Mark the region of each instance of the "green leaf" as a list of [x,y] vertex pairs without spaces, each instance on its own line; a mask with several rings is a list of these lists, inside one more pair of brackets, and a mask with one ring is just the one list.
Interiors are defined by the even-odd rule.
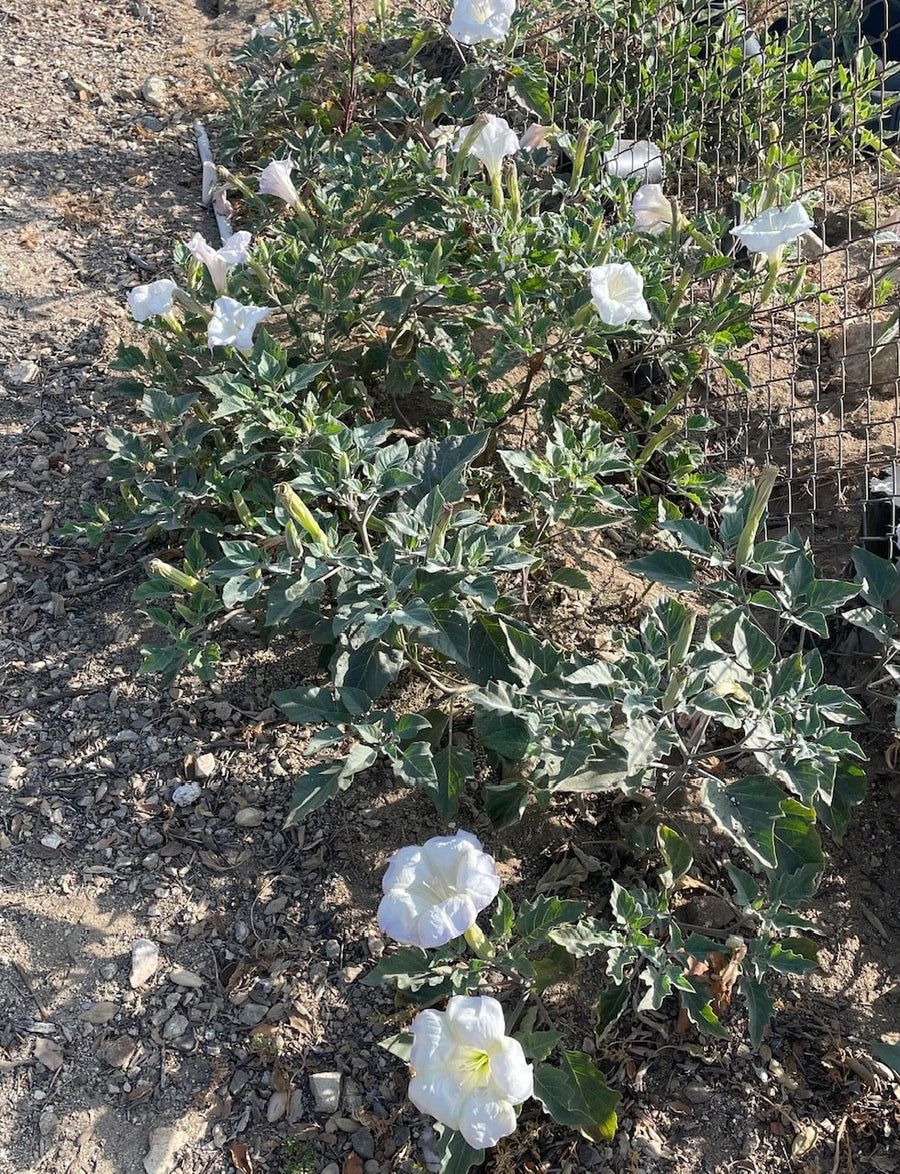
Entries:
[[514,909],[512,903],[503,889],[498,892],[497,906],[491,915],[491,937],[496,941],[508,941],[512,932],[514,921]]
[[282,709],[289,722],[300,724],[339,723],[346,720],[348,714],[336,705],[329,688],[325,687],[311,687],[306,689],[277,691],[272,694],[272,699],[278,707]]
[[861,803],[866,794],[867,782],[865,771],[854,763],[838,761],[830,804],[818,798],[814,804],[817,817],[829,830],[831,834],[838,842],[842,840],[849,824],[852,807]]
[[609,1029],[621,1016],[630,1001],[631,989],[629,981],[620,983],[608,985],[600,995],[595,1006],[595,1025],[596,1037],[598,1041],[602,1039]]
[[497,829],[508,827],[520,819],[532,795],[532,788],[521,779],[508,779],[502,783],[486,785],[484,793],[484,803],[485,813]]
[[[536,76],[516,66],[510,69],[508,76],[508,92],[515,101],[540,119],[542,123],[548,124],[553,122],[553,114],[548,91],[546,76]],[[534,68],[533,63],[529,62],[530,67]],[[543,74],[543,68],[539,72]]]
[[561,946],[554,946],[552,950],[545,956],[534,961],[531,965],[532,976],[536,993],[540,994],[550,986],[555,984],[572,975],[575,970],[575,961],[567,951]]
[[585,573],[573,567],[565,566],[555,570],[551,576],[550,580],[553,584],[589,593],[592,591],[592,584]]
[[335,656],[332,667],[333,679],[336,684],[360,690],[374,700],[378,699],[388,684],[396,680],[405,662],[404,654],[398,649],[390,648],[382,640],[372,640],[355,649],[350,650],[342,649]]
[[634,574],[640,574],[657,583],[671,590],[680,591],[694,590],[697,586],[694,580],[692,563],[685,555],[672,551],[658,551],[652,554],[625,564],[625,569]]
[[385,1038],[379,1041],[379,1046],[383,1048],[406,1063],[409,1062],[413,1040],[413,1035],[409,1032],[400,1032]]
[[538,896],[532,901],[527,901],[522,904],[514,925],[515,931],[521,940],[519,945],[527,951],[535,948],[546,940],[551,929],[561,925],[576,922],[585,912],[586,906],[583,902],[568,900],[561,900],[555,897]]
[[544,1063],[539,1066],[535,1074],[535,1095],[541,1102],[546,1112],[559,1123],[578,1130],[588,1139],[595,1142],[612,1140],[617,1126],[616,1107],[621,1094],[609,1088],[604,1077],[584,1052],[566,1051],[559,1067]]
[[564,947],[577,959],[596,953],[600,950],[616,948],[622,944],[622,938],[605,923],[595,918],[581,918],[572,924],[552,929],[549,934],[550,939]]
[[470,1169],[483,1163],[486,1151],[469,1146],[461,1134],[444,1126],[441,1135],[431,1148],[440,1159],[439,1174],[466,1174]]
[[509,761],[514,762],[526,758],[532,743],[532,736],[528,721],[514,713],[501,713],[494,710],[477,709],[475,716],[475,731],[482,745]]
[[403,781],[422,788],[433,798],[437,796],[438,784],[432,748],[430,742],[418,740],[408,744],[397,753],[390,755],[394,771]]
[[284,825],[285,829],[295,826],[307,816],[350,785],[355,775],[373,764],[377,756],[373,748],[358,744],[352,749],[344,762],[337,760],[313,765],[296,779]]
[[488,432],[480,432],[448,437],[440,441],[423,441],[414,446],[404,470],[416,478],[415,484],[405,491],[403,498],[408,506],[415,507],[434,489],[439,487],[443,501],[452,503],[459,500],[466,489],[458,476],[484,449],[488,440]]
[[852,549],[851,555],[861,586],[859,592],[867,603],[882,607],[900,591],[900,573],[893,563],[881,558],[862,548]]
[[775,1004],[762,980],[754,978],[746,974],[741,974],[738,980],[738,989],[745,999],[748,1013],[750,1041],[754,1049],[758,1050],[762,1041],[765,1029],[771,1020],[775,1008]]
[[716,355],[717,359],[720,365],[727,375],[741,387],[748,391],[753,391],[753,385],[749,374],[746,368],[739,362]]
[[544,1031],[529,1031],[514,1035],[521,1045],[528,1061],[543,1061],[548,1057],[562,1036],[561,1032],[554,1030],[546,1030]]
[[773,871],[775,878],[786,876],[796,877],[805,874],[800,896],[790,901],[787,896],[779,897],[786,905],[798,900],[807,899],[814,892],[824,865],[824,857],[820,838],[813,824],[813,813],[794,800],[787,799],[781,804],[785,815],[774,824],[773,836],[776,853],[776,864]]
[[451,744],[434,752],[434,767],[436,775],[436,785],[432,798],[440,816],[447,822],[458,812],[461,798],[465,791],[466,780],[472,775],[474,768],[474,755],[469,749]]
[[781,817],[784,792],[767,777],[750,775],[730,784],[723,783],[711,776],[705,777],[701,790],[700,803],[722,829],[764,866],[773,868],[778,864],[774,836],[774,825]]
[[661,882],[666,889],[671,888],[676,880],[688,873],[693,863],[693,856],[689,841],[675,830],[665,825],[661,825],[658,830],[659,845],[667,867],[659,873]]
[[698,990],[690,979],[686,979],[686,985],[679,987],[679,995],[686,1014],[693,1024],[703,1033],[721,1039],[726,1039],[730,1038],[727,1030],[723,1027],[711,1006],[709,996],[704,989]]
[[734,889],[737,904],[743,907],[753,907],[760,896],[760,889],[753,877],[749,873],[727,862],[726,867]]

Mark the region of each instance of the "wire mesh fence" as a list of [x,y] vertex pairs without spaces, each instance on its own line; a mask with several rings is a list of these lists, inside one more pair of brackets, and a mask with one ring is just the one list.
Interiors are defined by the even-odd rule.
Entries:
[[566,121],[579,115],[602,121],[619,133],[625,171],[649,160],[643,178],[654,182],[653,167],[665,161],[665,187],[688,216],[703,207],[732,213],[738,223],[748,213],[739,196],[762,185],[778,191],[779,168],[796,177],[791,195],[811,211],[815,224],[792,259],[815,285],[815,295],[763,306],[754,316],[754,338],[741,352],[753,390],[727,380],[711,365],[695,387],[698,403],[718,425],[706,440],[709,459],[750,477],[766,464],[776,464],[783,475],[772,505],[770,528],[777,533],[795,525],[809,535],[826,564],[842,565],[859,536],[886,554],[891,548],[883,530],[893,511],[875,520],[867,505],[889,503],[893,481],[877,474],[894,466],[900,452],[900,349],[896,340],[897,282],[900,260],[900,190],[893,147],[898,128],[900,5],[891,0],[851,4],[822,0],[753,6],[692,1],[633,5],[634,20],[612,19],[608,5],[588,3],[577,17],[583,74],[573,85],[574,62],[547,62]]

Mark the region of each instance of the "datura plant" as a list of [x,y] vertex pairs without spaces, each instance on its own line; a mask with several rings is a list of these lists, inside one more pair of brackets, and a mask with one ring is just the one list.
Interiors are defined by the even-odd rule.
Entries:
[[[438,1123],[443,1170],[466,1170],[539,1108],[593,1139],[612,1136],[618,1095],[607,1086],[602,1057],[567,1048],[540,995],[597,954],[607,983],[591,1014],[597,1044],[622,1016],[668,1008],[691,1028],[721,1038],[733,995],[758,1045],[774,1008],[765,978],[814,966],[816,926],[796,909],[812,896],[824,868],[823,832],[840,839],[865,788],[863,749],[849,731],[867,718],[858,697],[830,680],[828,648],[839,630],[858,634],[879,687],[896,679],[900,639],[886,606],[900,591],[897,568],[860,549],[845,580],[823,576],[802,533],[765,533],[775,468],[744,486],[705,459],[705,436],[723,425],[704,409],[704,383],[753,391],[742,354],[761,304],[774,314],[817,295],[802,266],[815,211],[800,189],[800,142],[893,160],[876,133],[833,115],[845,100],[864,112],[879,80],[863,62],[855,75],[824,67],[800,27],[776,44],[727,14],[700,37],[695,3],[519,6],[511,0],[455,0],[448,25],[379,3],[367,25],[284,12],[258,28],[236,61],[247,83],[227,96],[224,167],[204,171],[204,194],[241,226],[217,247],[198,234],[175,248],[175,275],[133,288],[127,300],[145,344],[121,346],[116,365],[137,416],[108,433],[110,495],[67,532],[147,562],[135,598],[165,639],[143,645],[143,671],[214,678],[222,641],[289,639],[318,651],[317,673],[273,695],[280,713],[302,730],[304,763],[286,805],[288,829],[349,789],[376,764],[426,794],[445,823],[477,814],[498,833],[525,814],[577,802],[609,813],[635,872],[586,901],[539,895],[513,906],[491,856],[464,830],[392,854],[377,920],[397,944],[368,979],[392,982],[418,1015],[390,1045],[412,1063],[411,1100]],[[585,549],[600,543],[645,592],[588,648],[563,644],[552,617],[563,592],[591,592]],[[694,880],[714,889],[734,916],[723,936],[682,925],[679,890]],[[687,830],[700,819],[724,848],[701,882]],[[661,87],[656,54],[662,34],[670,73]]]

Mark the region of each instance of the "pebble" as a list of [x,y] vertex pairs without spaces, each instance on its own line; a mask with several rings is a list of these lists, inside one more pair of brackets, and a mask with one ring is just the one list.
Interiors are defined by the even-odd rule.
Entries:
[[167,87],[165,81],[157,75],[151,75],[143,84],[141,91],[142,96],[147,105],[159,108],[166,106],[167,96]]
[[255,827],[262,823],[266,813],[259,808],[248,806],[238,811],[235,817],[235,822],[238,826],[248,828]]
[[251,1002],[247,1002],[241,1007],[240,1016],[241,1022],[249,1026],[254,1026],[260,1023],[265,1017],[268,1011],[268,1007],[264,1005]]
[[46,1106],[41,1112],[39,1117],[38,1126],[39,1131],[42,1137],[46,1137],[53,1133],[56,1129],[58,1124],[58,1119],[51,1106]]
[[187,1017],[179,1013],[171,1016],[164,1026],[161,1034],[163,1038],[168,1041],[173,1041],[185,1033],[188,1028],[188,1022]]
[[170,973],[169,977],[171,981],[177,985],[197,989],[201,989],[204,984],[202,977],[194,972],[180,967],[176,967]]
[[375,1148],[375,1139],[373,1133],[367,1128],[362,1128],[357,1130],[352,1134],[350,1139],[352,1148],[356,1154],[364,1160],[374,1158]]
[[284,1116],[287,1109],[288,1101],[287,1093],[283,1091],[277,1091],[272,1093],[267,1104],[266,1115],[269,1123],[275,1123]]
[[133,940],[132,949],[132,964],[130,978],[130,985],[134,989],[144,985],[153,975],[158,967],[159,957],[158,948],[154,942],[144,938],[138,938]]
[[172,794],[172,801],[177,807],[182,808],[186,807],[196,802],[199,798],[201,794],[201,788],[197,782],[191,781],[176,787]]
[[322,1169],[321,1174],[340,1174],[340,1168],[338,1164],[334,1162],[330,1162]]
[[39,367],[32,361],[20,361],[9,364],[4,371],[4,377],[6,381],[14,386],[23,386],[36,381],[39,375]]
[[124,1069],[128,1066],[136,1050],[136,1041],[128,1035],[122,1035],[108,1042],[102,1049],[103,1058],[112,1068]]
[[309,1075],[310,1089],[312,1093],[316,1112],[323,1113],[332,1113],[336,1112],[340,1103],[341,1079],[341,1074],[337,1072],[322,1072]]
[[194,778],[200,780],[204,781],[211,778],[216,768],[216,760],[214,754],[206,752],[196,756],[193,762],[193,770]]

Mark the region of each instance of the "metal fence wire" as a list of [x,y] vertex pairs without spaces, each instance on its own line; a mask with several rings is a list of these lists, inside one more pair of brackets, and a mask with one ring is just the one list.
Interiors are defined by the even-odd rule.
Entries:
[[753,384],[752,393],[708,371],[698,404],[718,425],[708,438],[710,460],[748,478],[768,463],[777,465],[782,475],[769,518],[773,533],[795,526],[809,536],[824,564],[838,570],[860,537],[885,556],[897,549],[885,535],[892,527],[891,497],[900,493],[900,356],[896,326],[900,259],[900,0],[807,0],[743,5],[717,0],[632,0],[634,20],[623,20],[620,4],[613,23],[606,0],[586,0],[567,37],[578,45],[571,59],[548,61],[555,110],[561,107],[570,126],[579,116],[614,123],[617,135],[658,145],[665,164],[665,186],[688,216],[702,207],[735,212],[734,194],[765,178],[772,161],[766,144],[778,143],[784,166],[800,177],[791,198],[802,200],[816,224],[793,260],[818,287],[819,295],[765,306],[755,315],[754,340],[740,352]]

